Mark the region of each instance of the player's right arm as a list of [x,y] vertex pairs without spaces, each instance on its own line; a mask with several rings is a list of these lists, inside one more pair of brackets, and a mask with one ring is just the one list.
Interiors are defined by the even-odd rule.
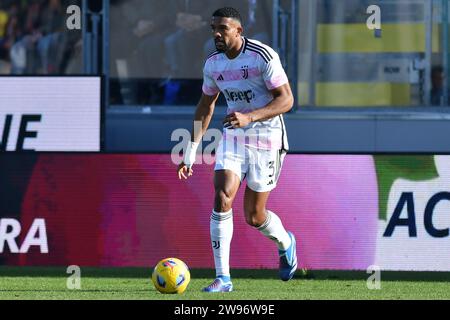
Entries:
[[[195,112],[194,120],[194,124],[191,133],[191,140],[185,151],[182,163],[178,167],[178,175],[179,179],[183,178],[186,179],[193,174],[192,166],[195,160],[195,157],[198,146],[210,123],[219,94],[219,92],[212,95],[208,95],[203,92],[200,99]],[[200,130],[198,130],[198,124],[200,124]],[[184,174],[187,173],[187,176]]]
[[[194,126],[191,133],[192,141],[198,143],[200,142],[207,129],[208,128],[214,111],[215,105],[219,95],[219,93],[212,95],[207,95],[204,93],[202,93],[201,97],[196,109],[194,119]],[[196,130],[195,123],[201,123],[201,130]]]
[[[220,91],[212,75],[211,65],[211,61],[208,57],[203,69],[203,77],[202,94],[195,112],[193,129],[191,133],[191,138],[185,151],[182,163],[178,166],[178,176],[180,180],[182,178],[187,179],[185,173],[187,172],[188,176],[193,175],[192,166],[194,162],[197,149],[200,142],[208,127],[212,117],[217,99],[219,95]],[[198,130],[198,124],[200,124],[200,130]]]

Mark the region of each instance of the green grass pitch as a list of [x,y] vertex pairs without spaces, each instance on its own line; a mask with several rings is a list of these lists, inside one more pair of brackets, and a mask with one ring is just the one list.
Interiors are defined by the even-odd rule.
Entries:
[[235,289],[233,293],[210,294],[202,293],[201,288],[210,282],[214,275],[213,270],[191,270],[191,281],[185,293],[181,295],[163,295],[156,291],[150,279],[151,269],[139,268],[81,268],[81,290],[69,290],[66,286],[68,275],[65,268],[9,267],[0,267],[0,300],[10,299],[62,299],[117,300],[121,299],[178,300],[213,300],[217,299],[236,300],[272,300],[353,299],[450,299],[450,273],[419,273],[381,272],[381,290],[368,290],[367,285],[367,279],[369,275],[363,272],[311,271],[306,275],[299,274],[293,280],[286,282],[277,279],[277,270],[233,270],[233,282]]

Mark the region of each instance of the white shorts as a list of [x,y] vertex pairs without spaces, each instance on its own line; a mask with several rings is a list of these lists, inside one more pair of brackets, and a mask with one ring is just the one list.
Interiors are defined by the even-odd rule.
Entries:
[[230,170],[238,176],[241,182],[245,179],[247,180],[247,186],[252,190],[256,192],[267,192],[271,191],[276,187],[280,174],[286,151],[281,149],[268,150],[249,147],[247,146],[240,148],[240,151],[234,150],[228,150],[223,147],[223,142],[222,140],[216,150],[215,171],[222,170]]

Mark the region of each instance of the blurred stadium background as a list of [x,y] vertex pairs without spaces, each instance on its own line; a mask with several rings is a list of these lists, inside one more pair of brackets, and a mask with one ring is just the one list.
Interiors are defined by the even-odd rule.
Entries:
[[[170,135],[174,128],[185,127],[199,96],[204,58],[213,49],[209,31],[209,16],[214,8],[227,4],[239,8],[245,20],[246,35],[271,44],[280,53],[296,95],[296,107],[287,118],[290,129],[293,151],[389,152],[447,151],[449,129],[447,125],[448,95],[448,3],[440,0],[398,0],[394,1],[356,0],[275,0],[215,1],[177,0],[164,2],[137,0],[94,1],[42,0],[2,1],[0,8],[0,74],[58,74],[62,75],[85,74],[105,75],[105,86],[107,151],[168,151],[173,146],[169,139],[134,139],[159,134]],[[66,26],[66,9],[73,3],[83,8],[82,30],[68,30]],[[381,36],[366,27],[367,8],[374,4],[380,6],[382,25]],[[218,121],[213,121],[212,126],[219,127]],[[222,98],[218,104],[224,106],[225,102]]]
[[[184,184],[178,183],[170,153],[181,137],[173,134],[179,128],[189,129],[201,89],[203,60],[214,49],[209,30],[209,18],[214,9],[227,5],[237,7],[243,16],[246,36],[265,42],[277,50],[287,71],[295,96],[295,107],[285,118],[291,147],[278,188],[271,197],[271,205],[300,236],[301,267],[316,270],[364,270],[374,263],[384,270],[450,271],[449,201],[450,169],[450,153],[449,72],[449,0],[443,0],[200,0],[0,0],[0,134],[0,150],[13,152],[0,153],[0,265],[149,267],[168,254],[179,257],[195,268],[213,268],[209,245],[209,214],[212,198],[212,165],[199,165],[193,180]],[[232,249],[232,267],[273,269],[277,267],[276,251],[267,253],[269,242],[259,238],[246,225],[241,213],[242,191],[237,197],[235,236]],[[43,112],[43,117],[26,118],[42,129],[49,129],[50,139],[41,132],[35,136],[15,120],[15,110],[20,115]],[[366,24],[370,4],[381,8],[381,30],[370,30]],[[66,11],[72,4],[81,8],[81,29],[70,30],[66,21],[74,15]],[[211,126],[218,129],[226,112],[225,100],[220,97]],[[55,110],[43,110],[53,103],[62,113],[52,126],[42,120]],[[44,152],[25,152],[8,141],[8,132],[20,131],[17,145]],[[35,109],[23,109],[21,104],[35,101]],[[63,143],[54,141],[62,137],[69,139]]]

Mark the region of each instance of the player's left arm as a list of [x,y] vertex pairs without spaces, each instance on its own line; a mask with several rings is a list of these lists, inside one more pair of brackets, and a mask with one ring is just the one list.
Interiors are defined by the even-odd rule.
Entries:
[[287,83],[271,90],[270,90],[274,98],[271,102],[264,107],[245,114],[237,112],[231,113],[224,119],[223,123],[228,127],[237,128],[241,128],[246,126],[252,122],[268,120],[279,115],[287,112],[291,110],[293,106],[294,100],[293,95],[289,83]]

